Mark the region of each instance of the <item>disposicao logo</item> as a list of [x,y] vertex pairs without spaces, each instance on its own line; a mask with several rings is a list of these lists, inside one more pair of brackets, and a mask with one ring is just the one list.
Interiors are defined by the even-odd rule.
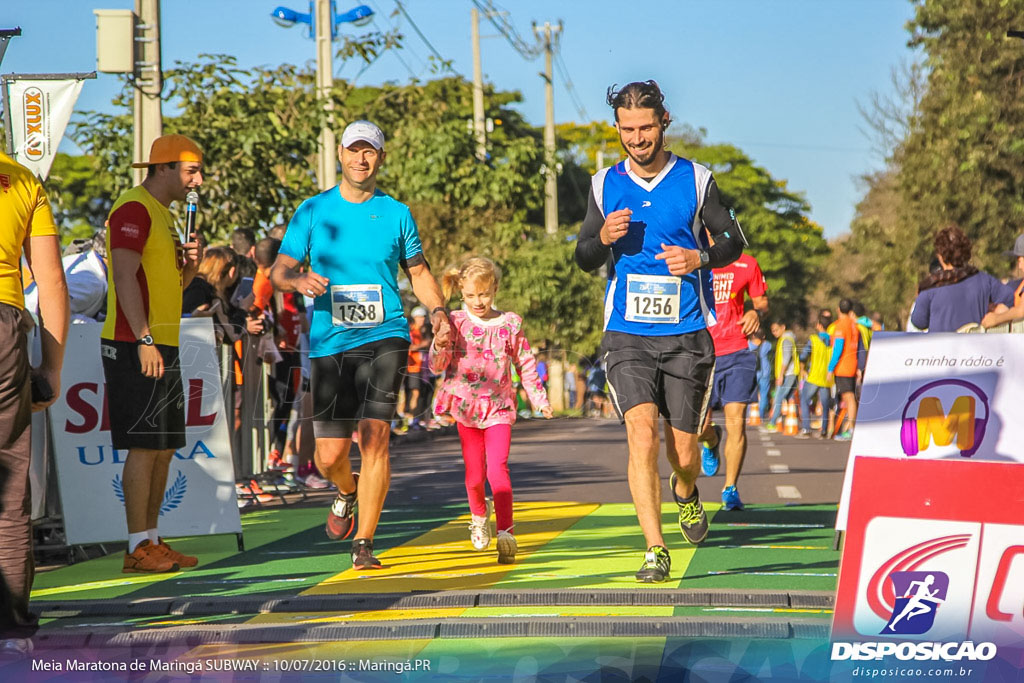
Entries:
[[945,601],[949,585],[949,578],[944,572],[934,571],[908,571],[904,572],[893,572],[888,576],[894,588],[895,602],[891,616],[881,633],[885,635],[899,634],[910,635],[921,635],[931,629],[939,606]]
[[[882,634],[921,634],[931,628],[935,614],[934,608],[926,619],[919,619],[911,625],[908,615],[899,617],[910,600],[907,595],[914,587],[910,584],[915,581],[927,581],[928,574],[934,576],[926,587],[927,592],[944,601],[948,588],[948,575],[938,571],[920,571],[921,565],[941,555],[967,546],[971,537],[966,534],[957,534],[932,539],[909,547],[895,554],[880,566],[868,582],[866,599],[871,610],[879,617],[888,621]],[[894,631],[889,627],[905,620],[907,624]],[[920,616],[925,616],[916,602],[911,607]],[[922,630],[904,630],[908,628],[913,629],[924,622],[928,625]]]
[[[930,447],[932,442],[941,447],[950,445],[954,439],[962,457],[972,457],[983,442],[990,413],[988,397],[981,389],[972,383],[958,379],[945,379],[928,383],[913,392],[907,400],[902,415],[900,436],[902,449],[907,456],[914,456]],[[940,397],[925,394],[941,387],[954,387],[967,390],[970,394],[966,395],[960,394],[953,401],[947,414]],[[976,413],[979,398],[985,410],[985,417],[978,418]],[[918,400],[917,418],[908,417],[911,407]]]

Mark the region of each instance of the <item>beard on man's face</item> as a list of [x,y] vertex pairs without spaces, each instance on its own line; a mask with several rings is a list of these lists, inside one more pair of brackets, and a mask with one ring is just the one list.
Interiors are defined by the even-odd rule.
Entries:
[[620,136],[620,143],[632,162],[636,163],[637,165],[644,166],[653,161],[657,153],[663,149],[664,145],[664,132],[660,130],[657,138],[651,145],[637,149],[622,142]]

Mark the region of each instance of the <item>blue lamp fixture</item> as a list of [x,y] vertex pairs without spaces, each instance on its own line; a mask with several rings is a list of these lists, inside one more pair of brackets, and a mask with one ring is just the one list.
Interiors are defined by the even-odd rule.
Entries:
[[[299,23],[308,25],[308,37],[313,38],[315,34],[314,20],[315,14],[313,1],[310,0],[308,13],[302,13],[283,6],[278,6],[271,14],[272,20],[280,26],[287,28]],[[330,13],[332,18],[331,33],[332,40],[336,40],[338,33],[338,25],[342,23],[351,23],[357,26],[363,26],[370,22],[374,13],[368,6],[364,5],[357,6],[341,14],[337,14],[335,2],[331,0],[330,7]]]

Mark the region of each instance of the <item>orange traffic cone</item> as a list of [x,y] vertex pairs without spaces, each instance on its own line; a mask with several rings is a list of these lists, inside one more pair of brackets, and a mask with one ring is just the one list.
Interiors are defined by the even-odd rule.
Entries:
[[749,405],[747,422],[749,426],[760,426],[762,422],[758,403],[753,403]]
[[799,431],[799,424],[795,402],[790,401],[786,403],[788,408],[784,419],[783,434],[789,436],[795,436]]

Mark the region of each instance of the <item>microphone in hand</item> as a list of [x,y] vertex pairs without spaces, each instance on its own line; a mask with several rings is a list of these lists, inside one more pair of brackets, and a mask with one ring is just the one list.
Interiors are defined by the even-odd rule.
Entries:
[[188,240],[191,241],[195,233],[198,199],[198,193],[193,190],[186,195],[186,235]]

